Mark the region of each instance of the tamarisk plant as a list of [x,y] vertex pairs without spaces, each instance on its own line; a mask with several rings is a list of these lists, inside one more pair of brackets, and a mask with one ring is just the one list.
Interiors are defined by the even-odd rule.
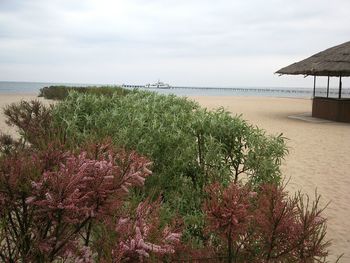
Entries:
[[51,122],[51,109],[45,106],[37,100],[29,101],[22,101],[18,104],[14,103],[6,106],[4,110],[4,114],[7,118],[6,123],[11,126],[16,126],[20,134],[23,138],[31,143],[35,141],[38,135],[42,136],[44,131],[48,129]]
[[216,183],[209,186],[207,190],[209,199],[204,203],[204,209],[207,215],[208,225],[207,229],[220,236],[222,239],[227,241],[226,246],[228,250],[228,254],[229,262],[232,262],[238,252],[237,250],[244,241],[244,237],[249,225],[252,216],[249,210],[251,204],[249,198],[254,194],[246,187],[240,187],[236,184],[233,183],[228,186],[228,188],[224,189],[217,183]]
[[[117,224],[116,231],[125,237],[123,239],[115,249],[113,249],[113,254],[114,258],[124,258],[133,261],[144,262],[144,260],[150,257],[150,253],[156,253],[159,255],[173,254],[175,252],[174,245],[179,244],[180,240],[181,234],[172,232],[169,227],[161,228],[159,214],[160,204],[159,200],[152,203],[147,200],[138,205],[134,218],[131,217],[127,218],[120,218]],[[154,244],[156,240],[158,244]]]
[[221,239],[223,243],[216,251],[218,255],[223,256],[222,252],[226,248],[227,262],[324,262],[328,254],[327,249],[331,242],[325,240],[326,230],[326,220],[322,215],[323,208],[319,207],[320,196],[316,195],[316,200],[312,202],[299,193],[292,198],[288,197],[287,193],[282,187],[271,184],[262,185],[258,192],[251,192],[247,187],[232,183],[226,189],[215,183],[208,188],[209,198],[205,203],[204,210],[207,216],[207,230]]
[[54,107],[52,104],[48,106],[37,100],[25,101],[23,100],[18,103],[13,103],[4,107],[3,112],[6,118],[6,124],[15,127],[20,136],[17,140],[12,139],[9,135],[2,135],[2,139],[0,139],[1,144],[5,146],[4,141],[7,137],[6,141],[7,145],[5,149],[0,149],[0,153],[10,153],[8,149],[16,150],[30,146],[36,149],[46,149],[50,146],[61,147],[77,146],[74,143],[68,144],[66,131],[62,125],[54,125],[52,111]]
[[[96,144],[86,148],[90,151],[82,149],[76,154],[58,149],[50,149],[34,152],[27,149],[12,155],[7,155],[0,158],[0,257],[3,262],[53,262],[59,260],[69,260],[79,262],[92,262],[93,258],[99,257],[99,250],[94,250],[94,230],[96,226],[113,218],[122,216],[120,212],[125,203],[129,190],[135,186],[140,187],[144,185],[145,178],[151,174],[149,167],[151,163],[145,158],[134,152],[117,151],[109,145]],[[162,254],[173,253],[169,243],[165,248],[151,245],[145,239],[144,246],[149,252]],[[130,232],[126,232],[117,239],[114,253],[121,255],[119,243],[124,245],[129,241],[121,239],[134,234],[131,228]],[[164,239],[175,241],[179,236],[166,229]],[[136,232],[138,242],[141,229],[144,236],[148,227],[146,221]],[[138,253],[139,241],[138,246],[130,247],[128,252]],[[115,258],[116,263],[125,258]],[[113,228],[118,234],[118,227]]]

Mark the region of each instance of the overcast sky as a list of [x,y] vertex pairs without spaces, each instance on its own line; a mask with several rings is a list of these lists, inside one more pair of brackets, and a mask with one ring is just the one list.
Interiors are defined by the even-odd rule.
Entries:
[[344,0],[214,0],[79,0],[0,0],[0,80],[93,83],[137,83],[144,84],[161,80],[173,85],[215,86],[307,86],[312,84],[311,77],[305,79],[301,76],[285,76],[279,77],[272,73],[283,67],[327,48],[350,40],[350,0]]

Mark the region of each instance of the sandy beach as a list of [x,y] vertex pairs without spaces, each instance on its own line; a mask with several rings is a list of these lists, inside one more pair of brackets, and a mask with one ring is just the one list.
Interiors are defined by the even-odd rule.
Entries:
[[[335,259],[340,253],[346,253],[341,262],[350,262],[350,239],[350,207],[349,203],[350,197],[350,124],[330,122],[310,122],[288,117],[311,112],[311,100],[305,99],[254,97],[189,97],[209,109],[213,109],[221,106],[234,114],[242,114],[243,118],[272,134],[283,134],[288,140],[289,153],[282,167],[285,178],[290,180],[287,189],[291,192],[301,190],[313,197],[316,189],[322,196],[322,205],[331,202],[325,213],[328,219],[328,238],[333,240],[330,260]],[[29,100],[38,98],[33,94],[0,94],[0,105],[1,109],[7,104],[20,101],[22,99]],[[15,130],[7,126],[4,121],[4,117],[1,110],[0,118],[0,131],[14,134]]]

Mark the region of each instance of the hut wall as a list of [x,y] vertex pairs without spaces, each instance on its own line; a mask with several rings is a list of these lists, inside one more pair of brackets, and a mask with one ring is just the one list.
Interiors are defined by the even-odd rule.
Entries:
[[342,122],[346,122],[350,123],[350,99],[322,98],[324,97],[316,97],[313,99],[312,116],[314,117],[326,119],[336,121]]

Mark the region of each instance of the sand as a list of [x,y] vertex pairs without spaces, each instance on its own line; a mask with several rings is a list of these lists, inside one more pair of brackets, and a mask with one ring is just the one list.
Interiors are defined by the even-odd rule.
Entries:
[[328,219],[328,238],[333,240],[330,259],[334,260],[336,256],[345,253],[341,262],[350,262],[350,154],[350,124],[331,122],[309,122],[288,117],[307,113],[311,114],[312,101],[308,99],[274,98],[256,97],[203,97],[190,97],[209,109],[217,108],[221,106],[234,114],[242,114],[242,117],[251,123],[265,129],[269,134],[282,134],[288,138],[287,144],[289,148],[289,153],[284,162],[282,168],[284,176],[290,180],[287,188],[290,192],[301,191],[314,197],[315,189],[322,197],[321,201],[323,205],[331,202],[324,213]]
[[[309,122],[288,117],[311,112],[311,100],[303,99],[257,97],[203,97],[189,97],[210,109],[222,106],[234,114],[242,114],[242,117],[251,123],[265,129],[269,134],[278,134],[283,133],[285,137],[290,138],[287,142],[290,152],[283,164],[282,168],[284,176],[291,179],[287,187],[290,192],[301,190],[313,197],[316,188],[322,196],[322,204],[330,203],[329,207],[325,210],[325,214],[328,219],[328,238],[333,239],[330,260],[334,260],[336,256],[345,253],[341,262],[350,262],[350,219],[350,124],[330,122]],[[24,100],[36,99],[35,94],[0,94],[0,108],[10,103]],[[1,110],[0,117],[0,130],[14,134],[15,130],[6,126],[4,117]]]

